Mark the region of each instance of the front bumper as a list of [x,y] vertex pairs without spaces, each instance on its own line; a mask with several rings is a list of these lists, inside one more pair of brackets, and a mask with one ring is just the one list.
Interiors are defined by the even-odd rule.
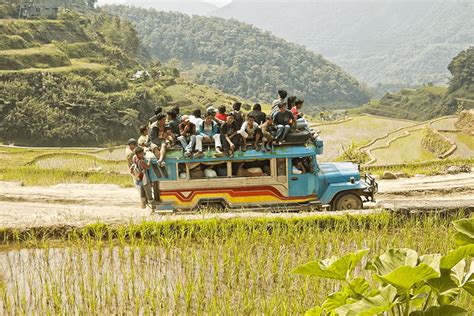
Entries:
[[376,179],[369,174],[367,172],[365,175],[365,182],[367,186],[367,187],[363,192],[368,201],[375,202],[375,195],[378,191],[378,183],[374,180]]

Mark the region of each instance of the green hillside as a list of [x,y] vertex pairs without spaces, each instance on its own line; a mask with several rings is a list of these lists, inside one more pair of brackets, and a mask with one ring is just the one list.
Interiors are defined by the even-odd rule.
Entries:
[[474,2],[466,0],[454,1],[420,0],[407,1],[403,0],[356,0],[312,1],[266,0],[256,1],[234,0],[229,4],[211,13],[211,15],[227,18],[233,18],[256,26],[292,42],[304,45],[310,49],[322,54],[339,65],[360,80],[374,87],[377,83],[390,84],[419,85],[425,83],[447,83],[449,76],[445,66],[460,52],[474,43]]
[[287,88],[291,94],[304,96],[307,104],[322,104],[332,106],[352,106],[365,103],[368,99],[367,91],[353,78],[336,65],[326,60],[322,56],[309,51],[303,47],[285,41],[250,25],[231,20],[173,13],[122,6],[106,6],[105,10],[128,19],[135,24],[143,43],[152,55],[163,60],[178,58],[184,62],[183,66],[192,70],[187,73],[197,82],[211,85],[225,91],[242,97],[269,101],[275,98],[277,88]]
[[[216,90],[182,81],[176,69],[162,64],[158,61],[140,62],[139,56],[143,56],[135,29],[129,22],[103,13],[91,13],[83,14],[62,10],[58,20],[34,20],[0,19],[0,112],[0,139],[18,144],[60,146],[83,145],[103,145],[119,143],[137,134],[138,126],[147,121],[156,106],[167,106],[176,102],[188,108],[199,106],[203,108],[210,103],[231,104],[236,98]],[[146,70],[150,74],[135,80],[131,77],[139,70]],[[187,87],[185,93],[180,90],[182,86]]]
[[452,77],[448,88],[432,86],[428,85],[418,89],[404,89],[396,93],[388,93],[379,100],[374,100],[354,111],[360,113],[366,113],[406,119],[419,120],[426,120],[441,116],[453,114],[464,108],[474,108],[474,46],[460,53],[452,60],[448,67]]

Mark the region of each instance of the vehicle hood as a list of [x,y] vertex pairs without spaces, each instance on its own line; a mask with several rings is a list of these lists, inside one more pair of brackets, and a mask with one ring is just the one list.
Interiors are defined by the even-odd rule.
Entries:
[[354,177],[356,181],[360,181],[360,177],[358,167],[356,164],[349,162],[339,162],[335,163],[320,163],[319,166],[321,175],[324,176],[324,183],[332,183],[349,182],[350,177]]

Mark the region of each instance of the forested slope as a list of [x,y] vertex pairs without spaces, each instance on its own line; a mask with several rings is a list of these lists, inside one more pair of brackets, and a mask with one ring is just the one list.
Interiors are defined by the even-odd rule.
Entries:
[[463,109],[474,108],[474,46],[468,49],[459,53],[450,63],[448,67],[452,77],[448,88],[432,86],[430,85],[417,89],[404,89],[396,93],[387,93],[384,97],[379,100],[375,100],[356,110],[362,112],[379,115],[416,120],[426,120],[437,117],[453,114]]
[[474,43],[474,2],[465,0],[457,1],[417,0],[413,1],[395,0],[309,1],[270,0],[257,1],[233,0],[230,4],[211,13],[211,15],[236,19],[256,26],[322,54],[342,67],[361,81],[374,85],[378,83],[393,84],[414,84],[447,82],[449,74],[446,70],[446,66],[457,53]]
[[[167,106],[177,101],[186,106],[205,106],[212,102],[230,104],[235,98],[209,88],[185,83],[177,83],[179,74],[176,68],[162,65],[159,61],[150,61],[145,64],[139,62],[140,48],[135,29],[129,22],[103,13],[80,14],[72,11],[62,11],[58,20],[38,20],[0,19],[0,140],[28,145],[67,146],[103,145],[121,143],[132,136],[137,135],[138,127],[147,121],[156,106]],[[147,70],[150,75],[132,80],[133,75],[139,70]]]
[[347,106],[362,104],[368,100],[367,92],[356,80],[336,65],[326,60],[320,55],[309,51],[303,47],[293,44],[254,27],[234,20],[185,15],[180,13],[170,13],[123,6],[106,6],[107,11],[129,19],[136,25],[142,42],[151,54],[163,60],[178,58],[193,69],[190,73],[197,82],[210,85],[242,97],[269,101],[275,98],[277,88],[287,88],[291,94],[303,96],[308,104],[343,105]]

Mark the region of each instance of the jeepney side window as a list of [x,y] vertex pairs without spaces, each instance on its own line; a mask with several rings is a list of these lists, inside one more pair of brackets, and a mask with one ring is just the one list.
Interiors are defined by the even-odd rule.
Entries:
[[293,158],[292,161],[292,174],[297,174],[314,173],[314,164],[313,157],[302,157],[298,158]]
[[188,176],[186,168],[186,164],[184,163],[179,163],[178,166],[178,179],[185,180],[183,179],[188,179]]
[[244,161],[232,162],[232,177],[252,177],[271,176],[271,170],[270,159],[264,160],[254,160]]
[[227,177],[227,162],[205,162],[203,163],[188,163],[189,174],[191,180],[200,179],[225,178]]
[[277,176],[286,176],[286,159],[284,158],[278,158],[277,160],[276,158],[277,166]]

